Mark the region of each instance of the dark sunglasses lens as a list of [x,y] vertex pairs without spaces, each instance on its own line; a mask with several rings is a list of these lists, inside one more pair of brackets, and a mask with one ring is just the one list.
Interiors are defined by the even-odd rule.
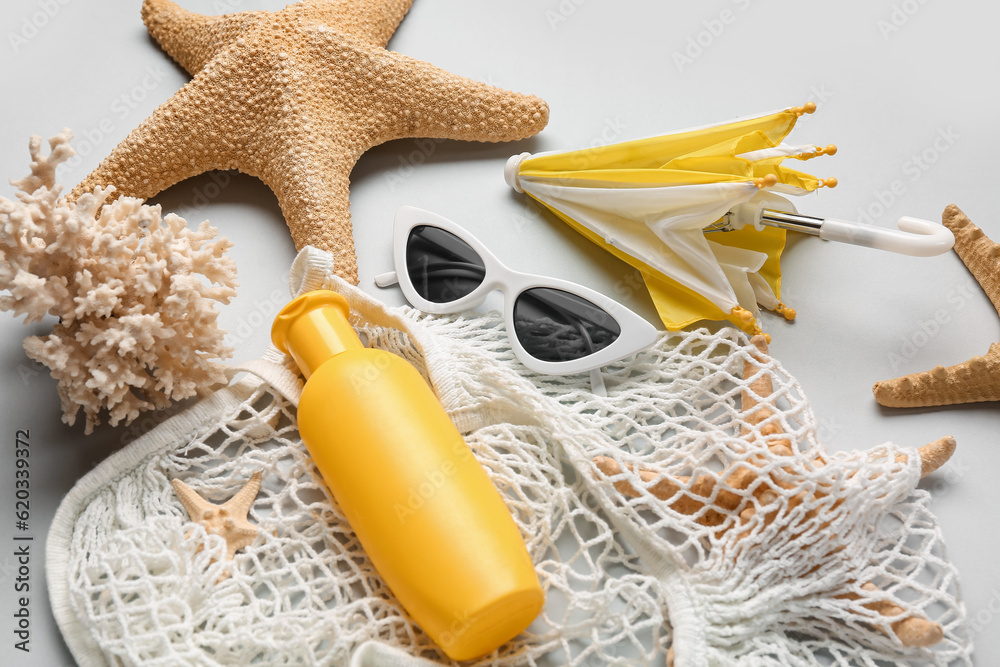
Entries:
[[621,335],[621,327],[609,313],[584,298],[562,290],[551,288],[532,288],[519,294],[514,304],[514,322],[516,338],[531,356],[542,361],[555,362],[576,360],[589,356],[612,344]]
[[406,243],[406,270],[411,283],[418,294],[424,299],[433,303],[449,303],[470,294],[485,280],[485,264],[477,252],[463,240],[451,233],[433,226],[417,226],[411,230]]

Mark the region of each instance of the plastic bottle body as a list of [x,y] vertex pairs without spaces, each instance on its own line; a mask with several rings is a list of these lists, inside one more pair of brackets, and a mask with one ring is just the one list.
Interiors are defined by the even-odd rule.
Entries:
[[412,617],[452,659],[465,660],[487,653],[524,630],[539,613],[544,600],[534,567],[518,529],[500,495],[418,371],[405,360],[383,350],[353,347],[332,356],[311,372],[298,407],[299,429],[307,448],[375,568]]

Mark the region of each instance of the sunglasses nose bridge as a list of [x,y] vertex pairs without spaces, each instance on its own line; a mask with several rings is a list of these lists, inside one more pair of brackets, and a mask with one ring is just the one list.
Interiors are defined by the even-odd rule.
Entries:
[[538,283],[540,276],[519,271],[510,268],[497,261],[491,264],[487,263],[487,275],[490,282],[497,284],[499,289],[504,293],[505,298],[514,298],[521,292]]
[[480,306],[488,301],[495,304],[494,298],[494,294],[498,292],[500,296],[499,309],[502,311],[507,309],[510,302],[510,295],[506,284],[487,273],[486,279],[474,292],[474,302],[469,304],[468,307],[475,308]]

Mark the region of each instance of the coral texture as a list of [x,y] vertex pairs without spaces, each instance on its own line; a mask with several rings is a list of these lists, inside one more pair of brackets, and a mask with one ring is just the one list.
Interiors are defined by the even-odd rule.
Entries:
[[[993,343],[986,354],[949,367],[937,366],[930,370],[876,383],[872,389],[877,402],[888,407],[925,407],[1000,400],[1000,344]],[[951,203],[942,215],[943,224],[955,234],[955,251],[980,285],[1000,315],[1000,245],[990,239],[955,205]]]
[[0,289],[10,292],[0,296],[0,309],[26,316],[26,323],[41,321],[46,314],[60,318],[49,335],[28,337],[23,344],[28,356],[47,366],[56,380],[65,422],[72,426],[81,407],[85,413],[87,434],[98,424],[101,408],[109,410],[111,424],[132,421],[143,410],[165,407],[173,400],[188,398],[226,380],[222,366],[214,359],[230,357],[232,350],[223,344],[224,331],[218,328],[215,302],[227,303],[236,293],[236,264],[224,254],[232,244],[204,221],[196,231],[188,228],[184,219],[172,214],[162,217],[160,206],[146,206],[136,198],[123,197],[109,203],[113,188],[96,188],[68,204],[55,180],[56,166],[75,154],[69,144],[72,134],[67,130],[49,140],[50,154],[43,157],[40,137],[31,138],[32,174],[12,184],[19,188],[16,201],[0,198]]
[[262,180],[275,192],[297,249],[309,244],[335,253],[340,276],[357,283],[357,267],[349,213],[349,173],[363,152],[390,139],[424,137],[503,142],[528,137],[540,131],[549,119],[545,101],[466,79],[384,48],[413,0],[303,0],[276,12],[250,11],[214,17],[190,13],[168,0],[144,0],[142,15],[151,35],[194,78],[134,130],[72,193],[76,197],[98,186],[114,185],[122,195],[149,198],[181,180],[214,169],[237,169]]

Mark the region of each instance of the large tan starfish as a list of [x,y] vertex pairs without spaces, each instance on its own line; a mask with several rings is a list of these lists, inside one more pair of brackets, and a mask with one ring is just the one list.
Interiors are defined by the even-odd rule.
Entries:
[[[877,402],[888,407],[925,407],[1000,400],[1000,344],[993,343],[986,354],[949,367],[937,366],[931,370],[875,383],[873,390]],[[954,249],[991,301],[1000,315],[1000,245],[990,239],[953,203],[943,212],[943,224],[953,232],[955,237]]]
[[393,138],[422,137],[504,142],[528,137],[543,129],[549,116],[545,101],[472,81],[384,48],[413,0],[303,0],[276,12],[252,11],[210,17],[186,11],[169,0],[143,0],[142,17],[151,35],[194,78],[143,122],[71,193],[73,199],[97,186],[115,185],[117,193],[146,199],[182,180],[215,169],[236,169],[261,179],[275,192],[297,248],[310,244],[336,253],[338,274],[357,283],[356,259],[350,222],[348,185],[351,170],[363,151]]

